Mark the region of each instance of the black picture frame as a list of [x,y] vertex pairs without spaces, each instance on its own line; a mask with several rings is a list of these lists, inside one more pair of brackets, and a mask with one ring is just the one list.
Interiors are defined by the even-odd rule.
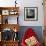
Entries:
[[38,7],[24,7],[24,20],[27,21],[37,21],[38,19]]

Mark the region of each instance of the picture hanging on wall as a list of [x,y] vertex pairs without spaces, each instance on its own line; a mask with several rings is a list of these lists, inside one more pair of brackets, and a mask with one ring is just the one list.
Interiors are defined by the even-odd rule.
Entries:
[[37,21],[38,19],[38,8],[36,7],[24,7],[24,20],[27,21]]

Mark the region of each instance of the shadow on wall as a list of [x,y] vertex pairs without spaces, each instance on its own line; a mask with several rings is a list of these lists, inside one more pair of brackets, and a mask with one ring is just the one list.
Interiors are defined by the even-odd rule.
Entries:
[[43,42],[43,36],[41,35],[43,35],[42,31],[43,33],[42,26],[21,26],[20,29],[19,35],[20,43],[22,39],[26,30],[29,28],[31,28],[35,31],[33,32],[36,32],[38,38],[41,43]]

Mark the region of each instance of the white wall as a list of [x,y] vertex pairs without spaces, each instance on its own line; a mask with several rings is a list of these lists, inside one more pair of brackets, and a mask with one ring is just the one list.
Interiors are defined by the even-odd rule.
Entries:
[[[43,17],[45,16],[43,15],[43,6],[42,6],[42,3],[43,1],[42,0],[24,0],[24,2],[23,5],[21,6],[21,11],[20,11],[20,18],[19,18],[19,21],[21,22],[19,23],[20,25],[22,25],[22,26],[43,26]],[[38,7],[38,21],[24,21],[24,7]],[[22,18],[20,19],[20,18]],[[20,23],[21,23],[21,24]]]
[[[19,22],[20,26],[43,26],[44,23],[43,22],[44,15],[43,14],[43,8],[42,4],[43,0],[20,0],[22,1],[18,0],[17,1],[18,5],[16,6],[19,6],[20,10],[19,8],[19,16],[20,14],[19,18]],[[38,21],[24,21],[24,7],[38,7]],[[15,6],[15,5],[14,1],[16,0],[0,0],[0,6],[2,7],[6,6],[4,7],[11,6]]]

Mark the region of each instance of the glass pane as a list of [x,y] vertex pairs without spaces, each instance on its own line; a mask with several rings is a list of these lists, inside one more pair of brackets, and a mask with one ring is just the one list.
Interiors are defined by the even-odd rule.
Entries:
[[9,40],[13,41],[18,40],[18,32],[14,32],[13,30],[6,28],[2,31],[2,41],[11,41]]
[[0,25],[1,23],[1,14],[0,16]]

